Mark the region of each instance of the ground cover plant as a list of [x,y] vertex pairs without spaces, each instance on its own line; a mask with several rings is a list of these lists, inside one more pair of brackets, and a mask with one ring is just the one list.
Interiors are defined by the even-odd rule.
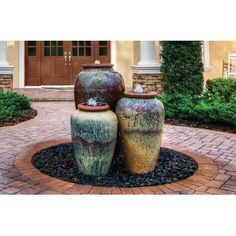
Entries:
[[236,132],[236,79],[222,79],[216,79],[207,81],[206,86],[206,91],[200,95],[196,95],[170,94],[159,95],[158,97],[163,103],[165,107],[165,115],[167,123],[178,124],[184,123],[182,124],[198,127],[204,124],[206,128],[217,128],[223,131]]
[[36,115],[36,111],[31,108],[31,104],[29,99],[27,96],[15,93],[16,92],[1,92],[0,95],[0,126],[11,125],[18,123],[22,121],[27,120],[34,117]]

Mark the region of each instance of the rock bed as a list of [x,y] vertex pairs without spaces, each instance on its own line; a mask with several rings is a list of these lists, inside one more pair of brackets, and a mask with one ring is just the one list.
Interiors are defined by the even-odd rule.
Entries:
[[50,176],[66,181],[82,184],[98,186],[113,187],[131,187],[152,186],[175,182],[185,179],[194,174],[194,173],[198,167],[197,163],[190,157],[176,151],[165,148],[161,148],[158,164],[154,171],[146,174],[134,174],[125,169],[123,162],[123,158],[121,154],[116,156],[114,159],[108,174],[105,176],[94,177],[83,174],[78,169],[74,157],[73,148],[71,143],[66,144],[62,144],[43,149],[32,156],[32,164],[42,172]]

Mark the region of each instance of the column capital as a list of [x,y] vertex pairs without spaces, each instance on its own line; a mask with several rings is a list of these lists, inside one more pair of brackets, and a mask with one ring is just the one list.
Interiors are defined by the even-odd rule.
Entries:
[[14,66],[10,65],[0,65],[0,74],[12,74],[13,72]]

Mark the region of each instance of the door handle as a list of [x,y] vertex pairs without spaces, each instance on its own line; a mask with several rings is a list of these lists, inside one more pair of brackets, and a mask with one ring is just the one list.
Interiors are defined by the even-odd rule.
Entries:
[[67,52],[64,52],[64,58],[65,66],[67,66]]
[[69,61],[69,66],[71,66],[71,62],[72,58],[71,56],[71,52],[69,52],[69,57],[68,55]]

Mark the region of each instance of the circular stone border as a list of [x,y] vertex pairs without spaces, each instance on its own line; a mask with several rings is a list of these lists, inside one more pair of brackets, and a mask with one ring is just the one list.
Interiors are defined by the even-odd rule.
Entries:
[[204,186],[211,181],[215,179],[218,173],[218,168],[214,161],[210,159],[210,158],[182,148],[178,146],[165,143],[162,146],[184,154],[193,158],[198,164],[198,168],[193,175],[186,179],[173,183],[166,184],[162,185],[143,187],[133,187],[129,188],[121,187],[102,187],[87,185],[83,185],[60,180],[42,173],[32,165],[31,161],[34,154],[42,149],[61,144],[65,143],[69,143],[72,141],[69,139],[62,139],[58,140],[51,140],[34,144],[29,146],[17,155],[14,161],[14,166],[22,175],[27,177],[39,184],[42,184],[54,191],[56,191],[62,194],[189,194],[193,193],[200,187]]
[[188,178],[194,174],[198,167],[197,162],[192,158],[174,150],[161,147],[160,153],[158,159],[158,164],[154,169],[154,170],[148,173],[139,174],[131,172],[125,168],[124,157],[121,153],[116,153],[112,161],[111,165],[107,174],[103,176],[92,176],[84,174],[78,167],[73,148],[73,143],[66,143],[57,145],[44,149],[33,155],[32,160],[32,164],[43,173],[55,178],[66,181],[85,185],[89,185],[107,187],[139,187],[163,185],[169,183],[174,183]]

